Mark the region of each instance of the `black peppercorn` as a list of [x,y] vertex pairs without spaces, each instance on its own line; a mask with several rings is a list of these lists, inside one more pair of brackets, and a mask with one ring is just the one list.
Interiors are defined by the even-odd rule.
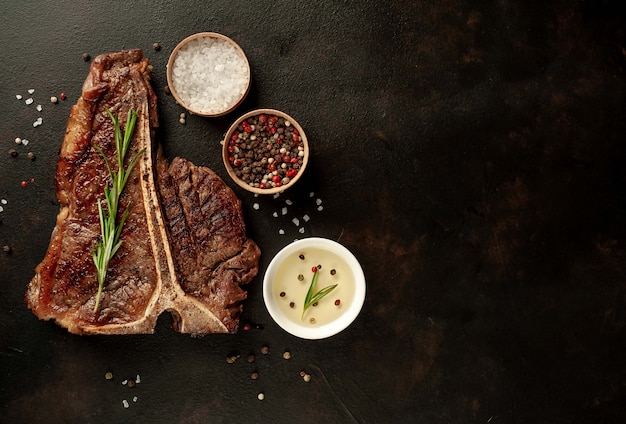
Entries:
[[18,154],[17,150],[13,149],[10,149],[8,152],[10,156],[14,158],[18,156]]

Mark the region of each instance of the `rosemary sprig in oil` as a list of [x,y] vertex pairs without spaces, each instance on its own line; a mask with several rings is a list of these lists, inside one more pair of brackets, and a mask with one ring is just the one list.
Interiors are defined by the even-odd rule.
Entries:
[[117,162],[117,170],[113,171],[112,164],[99,146],[95,146],[105,162],[110,178],[110,183],[104,187],[104,198],[106,205],[106,210],[103,206],[102,202],[98,200],[98,207],[101,232],[101,239],[94,243],[92,254],[93,260],[97,270],[98,290],[94,309],[94,313],[98,311],[101,297],[110,261],[122,244],[120,238],[124,224],[129,213],[129,204],[118,221],[117,217],[120,197],[132,170],[138,161],[145,148],[138,152],[124,169],[124,162],[134,130],[137,118],[137,111],[129,110],[123,133],[118,120],[107,108],[107,113],[112,121],[114,128],[115,153]]
[[315,293],[315,286],[319,277],[319,270],[316,266],[313,271],[314,275],[304,300],[304,305],[301,320],[304,319],[304,316],[308,308],[320,301],[324,297],[337,287],[338,284],[331,285],[326,287],[322,289]]

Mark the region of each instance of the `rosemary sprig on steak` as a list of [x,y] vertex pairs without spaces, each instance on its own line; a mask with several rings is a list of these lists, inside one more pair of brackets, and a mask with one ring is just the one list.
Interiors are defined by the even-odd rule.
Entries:
[[103,151],[99,146],[95,146],[104,160],[110,177],[110,183],[104,187],[104,197],[106,204],[106,209],[102,206],[102,202],[98,200],[98,207],[101,231],[101,239],[94,243],[92,254],[93,260],[97,270],[98,290],[94,310],[94,314],[98,310],[104,284],[110,260],[115,254],[121,245],[120,235],[129,212],[128,204],[118,223],[117,218],[120,197],[130,174],[144,150],[139,151],[128,164],[127,168],[124,168],[124,162],[131,140],[137,118],[137,111],[129,110],[124,131],[123,133],[118,120],[107,108],[107,112],[114,125],[115,152],[117,161],[117,171],[113,171],[111,163]]
[[313,277],[304,301],[304,306],[302,314],[301,319],[304,319],[304,315],[308,308],[315,304],[332,291],[338,284],[331,285],[324,288],[315,293],[314,291],[319,275],[319,270],[316,266],[313,271],[314,275]]

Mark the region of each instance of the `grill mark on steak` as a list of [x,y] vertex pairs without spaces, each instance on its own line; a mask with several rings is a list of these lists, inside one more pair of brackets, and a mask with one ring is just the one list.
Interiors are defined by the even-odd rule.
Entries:
[[[177,157],[169,165],[152,141],[153,130],[158,124],[155,95],[150,85],[148,61],[139,50],[100,55],[93,61],[80,98],[72,108],[60,152],[55,180],[60,207],[48,250],[29,285],[26,295],[26,303],[40,319],[52,319],[75,334],[125,334],[152,333],[158,317],[164,311],[172,312],[175,330],[194,335],[236,331],[246,293],[240,286],[251,281],[258,273],[259,247],[247,238],[240,201],[213,171]],[[120,201],[120,214],[128,204],[130,210],[122,235],[123,244],[110,263],[99,311],[93,312],[97,287],[96,271],[91,255],[91,248],[100,235],[97,204],[109,179],[104,162],[94,145],[100,146],[115,168],[112,124],[105,113],[107,108],[123,120],[130,108],[138,110],[138,118],[128,157],[145,148],[137,166],[133,170]]]

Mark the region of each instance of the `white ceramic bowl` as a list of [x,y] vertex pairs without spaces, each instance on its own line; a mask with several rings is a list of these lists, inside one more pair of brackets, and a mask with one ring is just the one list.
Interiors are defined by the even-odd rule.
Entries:
[[[364,274],[358,261],[349,250],[337,242],[323,238],[312,237],[298,240],[288,245],[278,252],[267,267],[263,282],[263,293],[265,304],[270,315],[279,326],[292,335],[306,339],[322,339],[337,334],[346,328],[356,319],[362,308],[365,299],[366,285]],[[319,262],[322,266],[316,286],[316,291],[326,286],[338,283],[337,288],[320,300],[319,305],[307,309],[303,318],[301,318],[305,296],[312,279],[311,264]],[[322,315],[314,323],[311,322],[318,314]],[[305,277],[304,281],[299,281],[299,274]],[[306,258],[300,260],[302,254]]]

